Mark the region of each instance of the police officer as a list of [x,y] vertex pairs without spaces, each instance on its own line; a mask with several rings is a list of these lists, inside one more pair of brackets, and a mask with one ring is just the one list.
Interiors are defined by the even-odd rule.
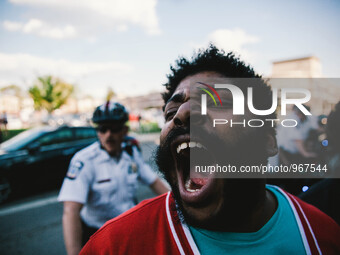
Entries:
[[[58,200],[64,202],[63,219],[63,230],[66,249],[68,254],[78,254],[82,247],[93,233],[97,230],[108,220],[121,214],[135,205],[135,195],[137,187],[137,183],[139,179],[146,184],[148,184],[155,193],[160,194],[167,192],[168,190],[164,184],[144,161],[133,139],[125,139],[129,128],[125,124],[128,119],[128,113],[122,104],[110,102],[96,108],[92,120],[96,127],[98,137],[98,141],[75,154],[71,161],[68,171],[59,195]],[[125,149],[121,146],[124,144]]]

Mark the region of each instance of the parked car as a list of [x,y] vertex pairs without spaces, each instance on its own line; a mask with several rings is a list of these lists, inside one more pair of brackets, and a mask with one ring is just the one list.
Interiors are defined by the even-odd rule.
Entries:
[[26,194],[32,191],[38,191],[56,188],[60,186],[67,171],[71,157],[78,151],[94,142],[97,138],[95,129],[91,127],[70,127],[66,126],[60,127],[49,127],[45,126],[31,129],[23,132],[0,145],[0,202],[7,200],[10,195]]

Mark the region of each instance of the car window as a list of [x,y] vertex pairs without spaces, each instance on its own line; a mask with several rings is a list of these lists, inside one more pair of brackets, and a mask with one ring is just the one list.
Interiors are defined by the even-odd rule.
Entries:
[[79,140],[83,139],[96,138],[97,136],[96,132],[94,128],[77,128],[75,131],[76,139]]
[[12,151],[19,150],[23,148],[28,144],[29,144],[33,141],[40,136],[44,135],[45,133],[49,132],[49,128],[44,127],[46,128],[34,128],[23,132],[8,140],[1,144],[1,149],[5,150],[6,151]]
[[44,146],[49,145],[62,143],[74,140],[74,137],[71,129],[63,129],[46,135],[37,140],[39,142],[40,146]]

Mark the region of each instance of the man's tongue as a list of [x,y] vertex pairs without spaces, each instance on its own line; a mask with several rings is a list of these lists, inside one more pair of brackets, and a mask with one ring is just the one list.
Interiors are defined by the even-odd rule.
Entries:
[[192,183],[197,186],[203,187],[201,186],[203,186],[207,183],[208,179],[209,178],[190,178]]
[[185,186],[186,190],[190,192],[194,192],[199,190],[207,183],[208,179],[209,178],[190,178],[186,181]]

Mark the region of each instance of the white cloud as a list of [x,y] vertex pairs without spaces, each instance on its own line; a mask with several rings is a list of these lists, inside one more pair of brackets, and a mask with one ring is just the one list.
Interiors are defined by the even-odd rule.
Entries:
[[204,43],[199,44],[194,46],[201,48],[202,47],[206,47],[207,43],[210,42],[214,43],[217,47],[226,51],[227,52],[232,51],[238,55],[240,55],[241,60],[249,62],[253,62],[256,58],[256,53],[246,49],[247,45],[257,43],[261,41],[259,37],[247,34],[244,30],[237,28],[234,29],[219,29],[214,31],[208,35]]
[[3,26],[6,30],[11,31],[17,31],[21,29],[22,27],[22,23],[17,22],[5,21],[3,22]]
[[[74,30],[80,31],[77,36],[92,36],[102,30],[114,30],[120,32],[126,31],[130,26],[139,26],[149,34],[158,34],[161,32],[159,26],[156,11],[157,0],[95,0],[51,0],[47,1],[43,0],[9,0],[14,4],[30,6],[40,11],[34,15],[40,16],[34,18],[46,24],[60,23],[65,22],[72,25]],[[38,35],[59,38],[61,33],[72,33],[70,27],[57,28],[52,34],[42,33],[35,33]],[[11,31],[16,31],[18,30],[13,21],[11,25],[7,23],[7,29]]]
[[31,34],[36,35],[41,37],[45,37],[55,39],[67,39],[76,37],[77,33],[74,27],[70,25],[67,25],[63,27],[55,27],[48,24],[38,19],[31,19],[26,23],[15,22],[9,21],[5,21],[3,22],[3,26],[6,30],[13,31],[20,31],[26,34]]
[[221,47],[233,50],[239,52],[243,50],[245,45],[259,42],[260,41],[258,37],[249,35],[243,30],[237,28],[233,30],[224,29],[220,29],[215,31],[209,35],[209,39],[216,43],[219,47]]
[[116,30],[119,32],[123,32],[128,30],[128,26],[126,25],[119,25],[121,26],[117,26]]
[[31,19],[25,24],[23,24],[22,29],[24,33],[39,33],[42,29],[44,27],[44,23],[40,20],[36,19]]
[[2,77],[0,85],[1,86],[12,84],[16,84],[24,87],[31,86],[38,76],[49,75],[54,75],[68,82],[81,85],[86,93],[96,94],[96,90],[100,89],[102,84],[106,89],[106,85],[122,77],[130,76],[129,75],[134,68],[130,65],[118,62],[73,62],[68,60],[62,59],[57,60],[35,56],[27,54],[12,54],[0,53],[0,77]]

